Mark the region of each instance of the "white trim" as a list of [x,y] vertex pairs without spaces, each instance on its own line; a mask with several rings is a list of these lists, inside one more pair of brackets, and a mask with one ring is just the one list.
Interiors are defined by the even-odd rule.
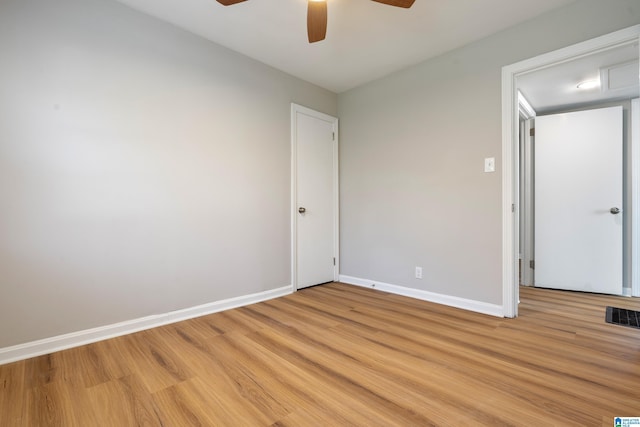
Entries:
[[503,317],[503,306],[446,295],[381,282],[353,277],[340,274],[339,281],[347,284],[364,287],[409,297],[444,305],[467,310],[498,317]]
[[515,73],[511,72],[507,67],[503,67],[502,74],[502,124],[503,129],[502,160],[503,166],[502,171],[502,222],[503,226],[502,239],[502,272],[503,294],[503,316],[509,318],[517,317],[518,311],[518,280],[515,267],[518,263],[519,231],[516,213],[514,208],[518,203],[517,191],[518,187],[513,179],[517,179],[518,155],[514,156],[519,148],[518,139],[518,126],[514,126],[518,121],[517,95],[515,91]]
[[338,280],[340,259],[339,254],[339,139],[339,121],[337,118],[291,102],[291,275],[292,285],[294,290],[298,290],[297,275],[297,210],[298,206],[296,197],[297,193],[297,113],[301,113],[327,122],[332,123],[334,135],[333,146],[333,187],[334,205],[333,209],[334,237],[334,245],[333,255],[335,259],[333,278],[334,281]]
[[536,112],[522,93],[518,90],[518,95],[519,113],[524,117],[522,118],[526,119],[536,118]]
[[334,281],[339,281],[340,263],[340,224],[339,217],[340,219],[339,210],[340,210],[339,185],[339,119],[335,118],[334,125],[334,154],[333,158],[334,176],[334,254],[335,261],[334,266]]
[[518,105],[516,85],[516,78],[522,75],[615,47],[638,42],[640,34],[640,24],[631,27],[545,54],[503,67],[502,72],[502,154],[503,162],[502,185],[502,198],[503,222],[502,262],[503,304],[505,317],[517,317],[518,291],[519,291],[516,270],[518,252],[519,226],[516,215],[512,212],[512,205],[518,210],[518,193],[517,176],[519,153],[518,132]]
[[279,288],[258,293],[236,297],[161,314],[149,316],[94,328],[39,340],[0,349],[0,365],[71,348],[132,333],[218,312],[264,301],[293,293],[293,289],[290,285]]
[[640,297],[640,99],[637,98],[632,100],[631,107],[631,122],[632,126],[630,156],[631,154],[632,179],[631,186],[632,190],[631,225],[632,246],[631,253],[631,296]]
[[534,286],[534,271],[530,266],[530,262],[533,261],[534,251],[534,241],[533,236],[534,232],[533,215],[533,162],[532,137],[529,132],[533,127],[534,117],[524,121],[524,138],[520,146],[522,150],[520,153],[521,161],[521,165],[520,176],[523,178],[520,184],[521,192],[520,199],[522,203],[520,207],[520,227],[522,228],[520,234],[523,240],[520,244],[523,248],[521,268],[522,284],[526,286]]
[[291,105],[291,176],[290,178],[291,182],[290,207],[291,217],[290,215],[291,240],[290,244],[291,248],[291,281],[294,291],[297,291],[298,287],[297,280],[297,219],[296,215],[297,207],[297,135],[296,128],[297,130],[297,107],[299,106],[293,103]]

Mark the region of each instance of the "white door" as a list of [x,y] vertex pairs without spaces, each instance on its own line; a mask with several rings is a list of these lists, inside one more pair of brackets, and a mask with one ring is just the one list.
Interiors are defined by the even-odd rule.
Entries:
[[607,108],[537,117],[535,136],[535,286],[621,295],[623,270],[622,169],[623,123],[622,107]]
[[338,233],[337,212],[338,192],[337,173],[337,130],[338,122],[336,118],[293,104],[292,109],[292,127],[293,175],[293,256],[293,275],[294,285],[297,289],[337,280],[337,239]]

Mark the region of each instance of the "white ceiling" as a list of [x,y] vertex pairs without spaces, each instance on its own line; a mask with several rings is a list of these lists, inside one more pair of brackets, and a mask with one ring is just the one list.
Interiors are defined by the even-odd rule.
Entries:
[[[542,114],[561,109],[568,109],[615,100],[628,99],[638,97],[640,89],[639,82],[639,49],[637,43],[629,43],[622,46],[615,47],[518,77],[517,82],[518,88],[537,113]],[[600,86],[590,89],[578,89],[577,85],[583,81],[592,80],[600,81],[602,76],[602,81]]]
[[337,93],[342,92],[419,62],[470,43],[577,0],[417,0],[411,9],[392,7],[368,0],[328,0],[328,26],[326,40],[312,44],[307,43],[306,16],[307,0],[251,0],[225,8],[214,0],[116,0],[133,8],[170,23],[295,76]]

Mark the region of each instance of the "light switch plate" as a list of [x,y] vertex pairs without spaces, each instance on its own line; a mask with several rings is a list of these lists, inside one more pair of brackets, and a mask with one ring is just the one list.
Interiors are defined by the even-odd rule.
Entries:
[[484,172],[495,172],[495,158],[493,157],[489,158],[485,158],[484,161]]

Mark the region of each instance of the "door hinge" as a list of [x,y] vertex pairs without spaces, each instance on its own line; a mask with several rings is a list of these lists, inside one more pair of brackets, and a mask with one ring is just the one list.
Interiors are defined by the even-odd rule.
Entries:
[[530,135],[531,137],[535,136],[535,128],[530,128]]
[[535,262],[534,260],[530,260],[529,265],[531,269],[535,269]]
[[335,132],[332,132],[332,140],[335,141]]
[[515,212],[515,204],[512,204],[511,209],[512,212]]
[[333,264],[335,267],[336,263],[336,259],[334,256],[333,260]]

